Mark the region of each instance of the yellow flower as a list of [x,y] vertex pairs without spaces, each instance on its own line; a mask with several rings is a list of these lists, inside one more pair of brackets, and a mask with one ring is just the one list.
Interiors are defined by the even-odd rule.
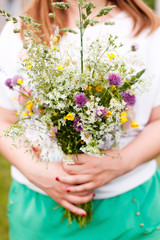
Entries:
[[51,39],[55,42],[58,42],[58,38],[55,37]]
[[59,113],[55,112],[54,111],[53,116],[57,116],[58,114]]
[[96,89],[98,92],[102,92],[103,91],[103,87],[99,85],[99,86],[96,87]]
[[18,79],[17,81],[17,85],[18,83],[19,85],[23,84],[23,80],[22,79]]
[[127,117],[121,117],[121,122],[122,124],[128,121]]
[[74,117],[72,113],[68,113],[66,117],[64,117],[64,121],[65,120],[73,121],[74,119]]
[[60,65],[56,68],[60,71],[63,70],[63,66]]
[[52,135],[54,135],[54,131],[52,129],[51,134]]
[[69,57],[66,61],[69,62],[71,61]]
[[90,71],[91,69],[91,68],[90,64],[88,64],[85,66],[87,71]]
[[122,112],[121,115],[121,117],[127,117],[127,113],[126,112]]
[[30,111],[32,110],[33,106],[33,102],[30,100],[28,101],[27,102],[26,108]]
[[109,52],[108,55],[109,60],[113,60],[111,59],[115,58],[115,56],[112,52],[111,55]]
[[107,114],[105,116],[107,117],[112,116],[112,112],[108,111],[107,110]]
[[25,60],[27,59],[23,59],[23,62],[27,61]]
[[121,122],[122,124],[128,121],[127,117],[127,113],[126,112],[122,112],[121,115]]
[[53,46],[53,50],[56,50],[57,48],[57,46]]
[[13,97],[13,100],[17,100],[17,98],[15,97]]
[[28,115],[28,113],[27,112],[23,112],[22,116],[23,114],[23,118],[24,117]]
[[87,86],[86,90],[91,91],[92,90],[92,86]]
[[111,87],[111,91],[115,91],[116,89],[116,88],[113,84]]
[[135,121],[134,120],[131,124],[131,128],[133,129],[139,127],[139,124]]
[[28,69],[32,69],[32,65],[28,65],[27,68]]
[[33,115],[33,112],[29,112],[28,115],[31,116]]
[[65,32],[65,35],[68,35],[68,32]]

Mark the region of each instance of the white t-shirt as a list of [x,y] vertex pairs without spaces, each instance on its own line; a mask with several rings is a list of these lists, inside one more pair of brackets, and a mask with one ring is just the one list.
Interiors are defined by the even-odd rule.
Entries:
[[[148,36],[149,28],[136,37],[132,38],[129,34],[131,31],[133,23],[131,18],[123,11],[114,18],[115,25],[111,26],[106,26],[103,24],[99,24],[86,30],[85,37],[89,36],[90,38],[95,39],[102,34],[106,33],[106,34],[110,33],[114,35],[118,35],[121,42],[125,44],[123,48],[127,54],[132,45],[136,45],[138,48],[137,54],[143,57],[143,61],[148,69],[148,78],[152,76],[152,84],[150,87],[150,91],[138,96],[134,109],[134,118],[139,124],[139,128],[135,129],[130,129],[127,131],[127,135],[122,135],[120,139],[120,148],[122,148],[134,140],[137,135],[142,131],[148,122],[152,109],[160,105],[160,69],[159,65],[160,61],[160,46],[159,42],[160,36],[160,27],[155,32]],[[1,35],[0,40],[0,106],[7,109],[16,110],[18,109],[18,103],[12,99],[17,94],[13,91],[8,89],[4,84],[4,82],[7,78],[12,77],[18,73],[19,69],[18,59],[21,54],[20,51],[22,48],[22,42],[19,36],[13,33],[13,27],[11,23],[7,23]],[[100,199],[112,197],[128,191],[142,184],[150,178],[155,173],[156,167],[156,162],[154,158],[153,160],[142,164],[133,170],[115,179],[103,186],[95,189],[95,198]],[[19,182],[38,192],[45,194],[43,191],[28,181],[25,177],[19,170],[12,166],[11,171],[12,177]],[[63,37],[61,43],[64,44],[66,39],[71,37],[74,43],[79,44],[79,35],[68,34],[70,35]],[[54,154],[56,160],[60,160],[61,156],[58,150],[54,150],[52,154]],[[135,159],[136,157],[136,150],[135,152]],[[45,146],[43,150],[45,151]]]

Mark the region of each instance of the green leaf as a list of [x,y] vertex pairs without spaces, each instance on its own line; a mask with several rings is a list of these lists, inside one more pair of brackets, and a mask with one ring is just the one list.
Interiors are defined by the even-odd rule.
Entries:
[[115,23],[116,22],[107,21],[109,22],[105,22],[104,25],[114,25]]
[[21,31],[21,29],[14,29],[13,32],[16,33],[20,33]]
[[84,23],[83,25],[84,29],[88,27],[87,26],[90,24],[90,20],[88,18]]
[[8,11],[7,13],[7,16],[10,17],[11,17],[11,15]]
[[143,70],[137,73],[136,75],[132,76],[130,81],[126,82],[121,86],[123,87],[120,87],[120,92],[123,92],[128,89],[131,89],[131,86],[134,85],[143,74],[145,71],[145,69],[143,69]]
[[96,17],[100,17],[104,15],[107,15],[111,10],[115,8],[115,6],[110,6],[102,8],[96,16]]
[[99,23],[99,21],[95,19],[90,21],[90,25],[93,26],[98,23]]
[[82,19],[85,20],[86,20],[87,16],[83,13],[82,14]]
[[137,73],[136,75],[132,76],[131,80],[139,79],[144,73],[146,70],[147,69],[143,69],[143,70]]
[[63,9],[67,9],[71,6],[67,3],[63,2],[55,2],[57,3],[52,3],[52,6],[58,8]]
[[63,32],[68,32],[76,34],[78,33],[74,30],[69,28],[64,28],[59,30]]
[[28,44],[26,43],[24,43],[23,46],[24,49],[28,49]]
[[6,21],[11,21],[11,19],[12,18],[8,17],[7,16]]
[[91,9],[94,8],[96,8],[95,4],[92,2],[86,2],[88,3],[84,4],[83,8],[86,8],[86,13],[88,17],[92,12]]
[[13,18],[12,17],[13,23],[17,23],[19,21],[14,17]]

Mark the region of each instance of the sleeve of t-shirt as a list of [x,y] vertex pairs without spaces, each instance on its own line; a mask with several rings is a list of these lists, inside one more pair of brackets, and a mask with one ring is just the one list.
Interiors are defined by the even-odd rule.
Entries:
[[152,108],[154,108],[158,106],[160,106],[160,26],[157,30],[150,35],[150,41],[148,41],[147,51],[148,55],[147,54],[148,62],[148,68],[151,74],[153,94],[153,98],[151,99],[152,103]]
[[155,93],[153,101],[153,108],[160,106],[160,75],[159,75],[156,80],[157,80],[157,83],[155,87]]
[[6,24],[6,25],[2,31],[1,35],[0,36],[0,107],[2,107],[10,110],[14,110],[16,109],[16,105],[14,100],[12,99],[15,95],[14,91],[9,89],[5,84],[5,80],[8,78],[12,78],[13,76],[17,74],[17,58],[18,52],[22,44],[19,36],[13,33],[13,29],[14,29],[13,23],[10,22]]

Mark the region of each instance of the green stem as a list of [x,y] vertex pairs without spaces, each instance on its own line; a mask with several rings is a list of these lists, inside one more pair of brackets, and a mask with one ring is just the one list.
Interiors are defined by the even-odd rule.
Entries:
[[81,73],[83,73],[83,28],[82,15],[81,8],[79,5],[79,10],[80,24],[80,36],[81,48],[80,52],[81,58]]

